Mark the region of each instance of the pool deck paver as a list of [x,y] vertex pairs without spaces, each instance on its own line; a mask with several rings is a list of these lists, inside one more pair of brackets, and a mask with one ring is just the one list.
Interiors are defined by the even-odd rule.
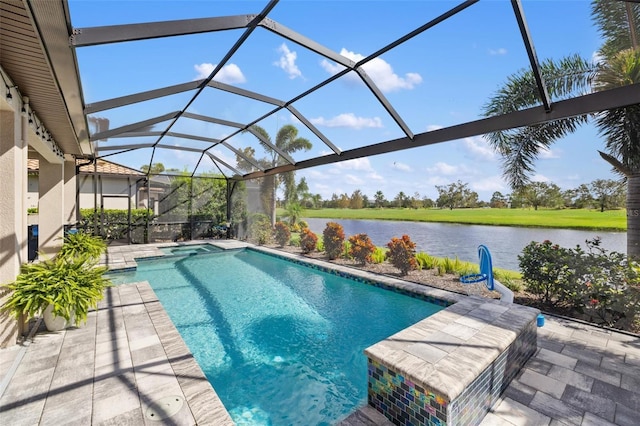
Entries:
[[[86,325],[55,333],[39,333],[24,345],[0,350],[0,424],[14,425],[87,424],[148,425],[169,424],[232,425],[232,421],[149,286],[145,284],[112,287],[96,311],[91,311]],[[498,402],[480,424],[481,426],[560,425],[636,426],[640,424],[640,337],[570,320],[548,316],[544,327],[538,328],[538,349],[505,391]],[[120,268],[136,267],[132,257],[161,255],[157,245],[110,247],[105,263]],[[144,416],[146,409],[165,396],[178,396],[187,402],[178,413],[161,421],[148,421]],[[369,407],[363,407],[338,423],[342,426],[389,425]],[[240,248],[247,245],[236,241],[211,241],[226,248]],[[460,334],[474,327],[471,317],[469,323],[457,324]]]

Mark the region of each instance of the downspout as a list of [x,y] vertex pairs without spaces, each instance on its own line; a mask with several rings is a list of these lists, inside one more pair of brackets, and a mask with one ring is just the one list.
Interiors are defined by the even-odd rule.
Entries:
[[230,181],[229,179],[226,179],[226,213],[227,235],[227,239],[231,239],[231,227],[232,205],[232,197],[238,181],[234,180]]
[[[149,177],[148,174],[145,178],[147,189],[146,193],[147,197],[147,201],[146,205],[148,210],[151,209],[150,202],[150,193],[151,187],[150,189],[151,182]],[[147,211],[146,218],[146,225],[147,239],[146,241],[148,244],[149,240],[149,215]],[[153,211],[155,217],[155,207],[154,205]]]
[[131,183],[130,178],[131,177],[127,176],[128,190],[128,224],[127,233],[128,245],[132,245],[132,232],[131,225],[132,227],[131,221],[132,217],[131,204]]
[[[81,167],[90,165],[95,163],[95,158],[90,158],[88,162],[84,163],[76,164],[75,172],[76,176],[76,207],[77,205],[76,214],[76,225],[80,220],[81,216],[80,211],[80,191],[81,183],[79,178],[80,172]],[[95,194],[95,186],[94,188],[94,196]],[[95,217],[95,211],[94,214]],[[94,205],[95,207],[95,202]]]
[[94,162],[94,171],[92,177],[93,182],[94,202],[94,221],[93,226],[94,230],[93,235],[98,235],[98,225],[97,210],[98,206],[97,199],[98,184],[97,179],[97,162],[98,161]]

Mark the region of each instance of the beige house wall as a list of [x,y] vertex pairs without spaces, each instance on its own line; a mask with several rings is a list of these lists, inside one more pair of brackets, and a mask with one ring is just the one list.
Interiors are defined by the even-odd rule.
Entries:
[[39,217],[38,251],[52,257],[61,247],[65,221],[64,208],[64,163],[50,163],[40,155],[39,162],[39,205],[38,209]]
[[[0,109],[0,184],[2,189],[0,197],[0,285],[12,282],[19,273],[21,263],[27,260],[27,224],[25,196],[27,187],[27,158],[26,125],[22,116],[8,109]],[[22,330],[18,323],[3,312],[0,316],[0,347],[4,347],[15,343],[18,336]],[[9,293],[2,291],[0,295],[0,306],[4,305]]]

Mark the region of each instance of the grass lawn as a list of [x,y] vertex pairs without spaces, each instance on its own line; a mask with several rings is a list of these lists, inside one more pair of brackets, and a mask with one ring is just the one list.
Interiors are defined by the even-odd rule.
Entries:
[[626,217],[625,210],[617,210],[601,212],[597,210],[575,209],[554,210],[542,209],[537,210],[529,209],[488,209],[484,208],[476,209],[427,209],[374,208],[370,209],[311,209],[303,211],[302,217],[312,218],[389,220],[431,222],[441,222],[486,225],[560,228],[567,229],[586,229],[616,231],[626,231]]

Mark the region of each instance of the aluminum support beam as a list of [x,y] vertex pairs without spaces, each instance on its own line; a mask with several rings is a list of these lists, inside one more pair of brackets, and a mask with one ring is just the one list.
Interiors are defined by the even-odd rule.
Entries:
[[408,126],[401,117],[382,93],[375,83],[371,79],[366,73],[363,68],[359,67],[357,70],[357,72],[363,81],[368,87],[383,107],[392,118],[395,121],[405,134],[405,135],[411,139],[413,138],[413,133]]
[[101,101],[86,105],[84,111],[87,115],[106,110],[154,99],[187,91],[198,89],[204,81],[203,79],[194,81],[152,90],[124,96],[107,100]]
[[207,85],[207,86],[231,93],[241,96],[260,101],[274,105],[279,106],[285,106],[285,102],[277,99],[244,89],[243,89],[213,80],[211,80]]
[[257,15],[237,15],[231,16],[193,19],[146,23],[83,28],[74,28],[69,41],[72,46],[77,47],[93,46],[97,45],[142,40],[219,31],[246,28]]
[[296,165],[288,165],[276,167],[265,172],[253,172],[242,176],[243,180],[252,179],[274,174],[334,163],[347,160],[382,154],[424,146],[521,127],[545,123],[551,121],[632,105],[640,103],[640,83],[618,88],[589,94],[555,103],[552,111],[548,112],[541,106],[531,108],[499,116],[491,117],[441,129],[415,135],[414,139],[402,138],[345,151],[340,155],[334,154],[298,162]]
[[286,108],[312,132],[335,153],[339,155],[342,151],[337,147],[327,138],[308,120],[295,108],[291,105],[288,105]]
[[91,135],[91,141],[97,141],[103,139],[107,139],[113,136],[131,131],[142,129],[153,125],[161,122],[177,118],[181,112],[175,111],[167,114],[150,119],[134,123],[117,128]]
[[96,147],[96,151],[99,152],[112,151],[116,151],[120,150],[127,151],[134,149],[148,148],[153,147],[153,143],[148,143],[146,144],[134,144],[116,145],[110,146],[112,145],[104,145]]
[[304,47],[349,69],[354,69],[355,65],[355,62],[343,56],[300,34],[269,18],[265,18],[259,25],[266,29],[271,31],[278,35]]
[[241,173],[239,171],[225,162],[218,157],[214,155],[207,151],[207,152],[204,153],[208,156],[209,156],[212,161],[220,163],[240,177]]
[[[226,64],[253,32],[260,21],[266,17],[276,5],[279,0],[270,0],[263,10],[248,23],[244,32],[227,52],[214,69],[205,80],[205,85],[212,81],[215,76]],[[196,92],[183,109],[179,112],[177,117],[169,124],[165,131],[165,132],[169,132],[181,115],[186,112],[204,89],[202,85]],[[151,168],[155,154],[155,148],[153,149],[149,164],[149,171]],[[156,142],[156,144],[160,142],[163,136],[160,136]]]
[[201,121],[209,122],[214,124],[218,124],[230,127],[239,128],[241,129],[244,128],[244,124],[216,118],[192,113],[186,112],[183,113],[183,117]]
[[521,2],[520,0],[513,0],[511,1],[514,12],[523,40],[538,90],[543,106],[548,113],[551,109],[551,102],[544,79],[541,72],[537,56],[525,17]]

